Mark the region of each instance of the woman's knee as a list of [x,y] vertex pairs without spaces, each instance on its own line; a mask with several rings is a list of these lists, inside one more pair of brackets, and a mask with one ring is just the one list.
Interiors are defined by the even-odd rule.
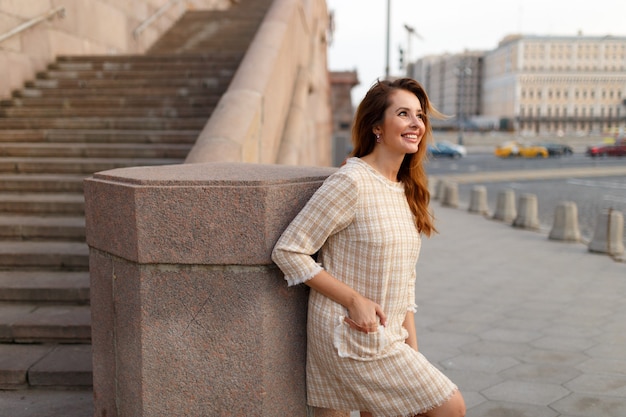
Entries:
[[449,400],[446,404],[448,404],[448,414],[445,416],[454,417],[464,417],[466,413],[466,408],[463,396],[458,389]]
[[438,407],[424,414],[425,417],[464,417],[466,413],[466,408],[464,400],[459,390],[457,390],[445,403]]

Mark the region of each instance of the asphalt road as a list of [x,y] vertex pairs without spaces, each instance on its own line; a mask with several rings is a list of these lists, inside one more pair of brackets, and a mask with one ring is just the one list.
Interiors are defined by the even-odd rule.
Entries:
[[[593,237],[598,215],[608,208],[619,211],[626,216],[626,175],[612,176],[587,176],[584,171],[593,168],[602,169],[616,167],[626,167],[626,158],[606,158],[594,159],[578,153],[568,157],[541,159],[501,159],[485,152],[474,153],[470,152],[467,157],[455,160],[443,159],[430,159],[427,169],[430,175],[441,177],[452,176],[465,180],[459,182],[459,199],[461,207],[468,207],[472,187],[479,184],[486,186],[488,203],[491,213],[495,210],[497,195],[501,190],[510,189],[515,191],[516,197],[525,193],[536,194],[538,202],[538,214],[542,229],[549,231],[553,225],[555,208],[562,201],[573,201],[578,205],[579,225],[583,239],[589,240]],[[574,172],[570,177],[566,175],[562,178],[545,178],[534,180],[526,180],[521,176],[517,180],[510,172],[542,172],[550,169],[556,172]]]

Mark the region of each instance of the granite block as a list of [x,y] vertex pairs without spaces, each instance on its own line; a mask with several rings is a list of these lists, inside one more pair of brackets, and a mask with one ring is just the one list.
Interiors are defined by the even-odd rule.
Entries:
[[284,166],[238,163],[203,163],[156,167],[124,168],[98,173],[85,181],[85,194],[87,241],[90,246],[126,259],[143,263],[200,264],[227,264],[244,265],[271,264],[270,254],[274,244],[287,224],[304,205],[327,176],[333,172],[333,168],[297,168]]
[[126,168],[96,174],[85,182],[87,238],[90,249],[95,415],[109,417],[167,415],[187,416],[208,415],[306,415],[305,367],[307,286],[287,288],[281,273],[271,261],[271,250],[282,231],[333,169],[284,167],[247,164],[210,163],[179,166]]

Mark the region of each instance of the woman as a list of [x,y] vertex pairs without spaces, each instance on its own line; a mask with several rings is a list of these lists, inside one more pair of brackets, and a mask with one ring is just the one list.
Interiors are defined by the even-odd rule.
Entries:
[[[289,285],[304,283],[312,289],[309,299],[307,334],[307,400],[310,406],[340,410],[361,410],[361,416],[405,417],[410,416],[465,416],[465,406],[458,388],[419,353],[414,320],[415,269],[421,243],[420,234],[429,235],[435,231],[432,217],[428,210],[429,195],[423,162],[426,152],[426,142],[432,135],[428,114],[440,115],[431,105],[422,85],[411,79],[400,79],[392,82],[379,80],[368,92],[358,108],[353,129],[354,152],[344,165],[327,179],[284,232],[273,250],[272,258],[284,273]],[[318,252],[317,263],[310,255]]]

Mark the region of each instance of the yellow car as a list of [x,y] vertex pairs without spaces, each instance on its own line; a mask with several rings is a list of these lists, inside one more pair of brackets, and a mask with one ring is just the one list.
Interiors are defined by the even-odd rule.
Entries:
[[514,157],[535,158],[541,157],[546,159],[549,155],[548,150],[543,146],[524,144],[513,141],[506,142],[496,148],[494,152],[495,155],[502,158]]

